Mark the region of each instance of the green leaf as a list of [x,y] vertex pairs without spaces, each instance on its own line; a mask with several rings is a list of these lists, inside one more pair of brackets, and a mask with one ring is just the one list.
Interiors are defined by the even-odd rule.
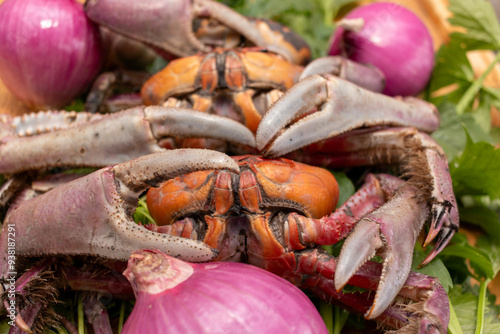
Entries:
[[[430,83],[430,91],[434,92],[442,88],[452,85],[456,86],[452,93],[446,96],[446,100],[450,102],[457,103],[463,94],[474,80],[474,75],[472,67],[467,57],[464,49],[457,43],[452,40],[449,44],[443,44],[436,55],[436,64],[434,68]],[[443,97],[434,97],[431,101],[438,104],[442,102]]]
[[470,264],[475,270],[476,277],[482,277],[493,278],[494,274],[493,266],[490,259],[488,255],[484,250],[474,247],[469,244],[454,244],[445,248],[440,254],[444,256],[449,255],[459,257],[461,257],[470,261]]
[[85,111],[85,101],[81,98],[77,98],[70,103],[72,104],[67,105],[65,108],[66,111]]
[[450,4],[449,9],[453,15],[449,20],[451,24],[462,27],[466,29],[466,33],[452,33],[451,38],[465,45],[466,50],[491,49],[495,50],[500,48],[500,26],[496,17],[495,12],[489,1],[481,0],[450,0]]
[[442,261],[438,258],[435,259],[428,264],[420,268],[417,267],[424,259],[430,251],[430,249],[426,252],[418,242],[415,246],[413,259],[412,270],[419,272],[426,275],[438,278],[445,291],[448,291],[453,285],[452,279],[448,270]]
[[337,208],[341,206],[346,200],[354,194],[355,190],[355,188],[351,180],[347,177],[345,173],[341,172],[334,171],[330,171],[335,177],[337,181],[339,188],[339,199],[337,204]]
[[485,142],[480,142],[474,143],[468,135],[465,149],[461,156],[455,159],[450,165],[450,172],[453,182],[453,187],[456,194],[460,196],[469,194],[472,195],[487,195],[494,199],[500,198],[500,149],[495,149],[493,145]]
[[[460,324],[464,334],[471,334],[475,332],[476,327],[477,313],[478,297],[470,292],[466,291],[465,286],[459,285],[455,285],[450,291],[448,295],[454,310],[457,318],[460,320]],[[483,328],[483,334],[489,334],[500,333],[500,321],[496,316],[492,304],[489,299],[488,300],[485,306]]]
[[500,270],[500,238],[494,236],[486,235],[482,235],[477,239],[476,246],[477,247],[485,251],[488,255],[492,264],[494,275],[497,275]]
[[448,333],[451,334],[463,334],[462,327],[461,329],[460,323],[457,316],[456,315],[453,305],[450,300],[450,318],[448,326]]
[[156,225],[155,221],[150,214],[146,203],[146,197],[144,194],[139,200],[138,206],[136,210],[133,215],[133,218],[136,223],[139,223],[145,225],[152,224]]
[[449,163],[464,151],[466,144],[466,130],[474,142],[480,141],[493,142],[492,138],[479,126],[473,116],[470,113],[458,115],[454,104],[447,102],[439,105],[438,110],[440,111],[441,119],[441,124],[439,129],[431,135],[444,150],[447,156]]
[[476,225],[480,227],[491,236],[500,239],[500,218],[498,214],[493,210],[483,205],[478,204],[470,207],[463,207],[459,208],[460,220],[466,222]]

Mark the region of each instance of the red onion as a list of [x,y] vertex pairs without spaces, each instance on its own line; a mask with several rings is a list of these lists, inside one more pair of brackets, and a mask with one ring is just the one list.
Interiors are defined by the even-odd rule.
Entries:
[[123,273],[131,283],[137,298],[135,305],[123,328],[122,334],[137,333],[212,333],[302,333],[328,333],[324,322],[313,304],[301,290],[282,278],[256,267],[246,264],[229,262],[189,263],[170,257],[158,251],[142,250],[134,253],[129,259],[127,270]]
[[20,99],[32,107],[42,109],[62,107],[71,101],[88,86],[98,73],[102,63],[102,46],[98,27],[86,17],[81,4],[74,0],[6,0],[0,6],[0,76],[9,90]]
[[361,63],[371,64],[379,68],[386,77],[386,85],[383,93],[392,96],[400,95],[404,96],[416,95],[423,90],[429,80],[434,64],[434,56],[433,43],[430,33],[422,21],[411,11],[401,6],[391,3],[375,3],[359,7],[350,12],[340,23],[332,38],[332,43],[329,54],[334,55],[345,54],[348,58]]

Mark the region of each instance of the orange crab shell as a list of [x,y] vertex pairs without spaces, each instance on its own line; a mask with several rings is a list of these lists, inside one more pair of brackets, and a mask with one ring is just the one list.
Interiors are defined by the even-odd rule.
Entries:
[[298,79],[302,71],[302,67],[289,62],[274,54],[250,49],[241,50],[219,50],[206,54],[187,57],[174,60],[162,70],[148,80],[144,85],[141,91],[142,100],[146,105],[159,104],[171,97],[198,91],[207,94],[220,87],[220,83],[224,83],[230,91],[242,91],[248,88],[275,88],[285,90],[293,86]]
[[306,217],[319,218],[329,214],[335,209],[339,194],[338,185],[332,174],[324,169],[299,163],[286,159],[267,159],[262,157],[246,156],[234,157],[240,166],[241,172],[239,176],[228,171],[205,171],[192,173],[167,181],[158,188],[153,188],[148,191],[147,204],[151,214],[159,225],[172,224],[178,219],[190,213],[206,213],[213,216],[228,215],[235,204],[235,196],[238,196],[239,202],[244,212],[248,214],[265,214],[267,208],[287,208],[302,212]]

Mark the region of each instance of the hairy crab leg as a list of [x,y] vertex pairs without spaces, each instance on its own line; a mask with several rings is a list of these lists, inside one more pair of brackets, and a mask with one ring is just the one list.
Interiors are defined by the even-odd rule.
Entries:
[[459,217],[447,161],[444,153],[440,147],[429,135],[417,131],[413,128],[389,128],[387,129],[365,129],[355,130],[308,147],[307,156],[299,151],[293,152],[293,157],[305,162],[332,167],[361,166],[386,163],[403,163],[402,167],[406,175],[410,176],[410,182],[421,190],[418,196],[431,203],[431,218],[429,230],[424,247],[437,237],[433,250],[422,263],[423,265],[429,262],[445,247],[459,227]]
[[[36,136],[20,137],[14,132],[26,133],[26,128],[20,124],[9,130],[9,134],[0,139],[0,173],[11,174],[34,169],[43,169],[49,167],[100,167],[124,162],[140,156],[162,150],[158,143],[165,138],[170,136],[203,137],[215,138],[250,146],[255,146],[255,141],[253,133],[240,123],[225,117],[211,115],[190,109],[170,108],[155,106],[139,107],[100,117],[89,116],[88,122],[84,122],[79,118],[76,126],[58,112],[54,116],[62,121],[58,126],[62,130],[45,133]],[[10,124],[0,123],[0,127],[9,128]],[[45,120],[47,116],[43,115],[41,120]],[[37,133],[35,128],[31,133]]]
[[[449,303],[447,294],[438,279],[414,272],[410,272],[403,285],[402,289],[397,291],[398,298],[381,313],[376,319],[380,324],[395,328],[402,333],[445,333],[449,323]],[[297,261],[302,274],[305,274],[302,286],[306,288],[325,301],[334,303],[336,302],[359,313],[366,313],[371,306],[374,298],[372,292],[351,292],[337,291],[333,279],[338,269],[338,260],[328,255],[314,251],[301,254],[300,252]],[[373,290],[382,275],[383,269],[381,264],[370,261],[360,267],[355,275],[350,279],[349,284],[358,287]],[[414,303],[407,304],[404,299],[413,301]]]
[[344,244],[337,262],[335,277],[335,284],[338,292],[342,289],[361,266],[374,256],[377,251],[384,257],[383,272],[372,306],[365,316],[370,319],[378,317],[392,302],[402,287],[411,268],[413,251],[413,246],[428,213],[428,206],[423,202],[417,202],[415,194],[415,188],[406,184],[406,182],[390,175],[382,174],[376,178],[372,175],[367,176],[367,181],[354,196],[349,199],[346,203],[329,216],[318,219],[307,218],[295,213],[290,214],[287,219],[289,241],[287,241],[293,249],[302,249],[308,244],[317,244],[321,245],[334,244],[349,234]]
[[225,154],[208,150],[183,149],[155,153],[124,163],[104,168],[72,182],[60,186],[44,194],[23,202],[8,211],[3,227],[0,242],[0,269],[3,278],[9,271],[8,256],[8,235],[13,229],[16,234],[16,256],[36,256],[44,254],[85,254],[125,261],[134,250],[143,248],[152,249],[156,248],[189,261],[206,261],[215,256],[214,250],[201,242],[153,232],[135,223],[131,216],[136,207],[139,195],[144,191],[173,177],[198,170],[227,168],[235,172],[239,171],[238,165]]
[[371,91],[381,93],[385,86],[385,77],[381,70],[375,67],[358,63],[340,56],[329,56],[317,58],[306,66],[300,76],[300,80],[312,75],[328,73],[339,77]]

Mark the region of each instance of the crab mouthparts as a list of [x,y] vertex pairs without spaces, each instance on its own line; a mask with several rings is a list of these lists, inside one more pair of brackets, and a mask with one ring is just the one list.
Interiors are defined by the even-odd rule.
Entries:
[[219,252],[217,259],[221,261],[242,262],[248,262],[248,252],[247,245],[249,234],[249,222],[248,218],[244,216],[232,217],[228,219],[226,230],[223,236],[220,236],[218,248]]

